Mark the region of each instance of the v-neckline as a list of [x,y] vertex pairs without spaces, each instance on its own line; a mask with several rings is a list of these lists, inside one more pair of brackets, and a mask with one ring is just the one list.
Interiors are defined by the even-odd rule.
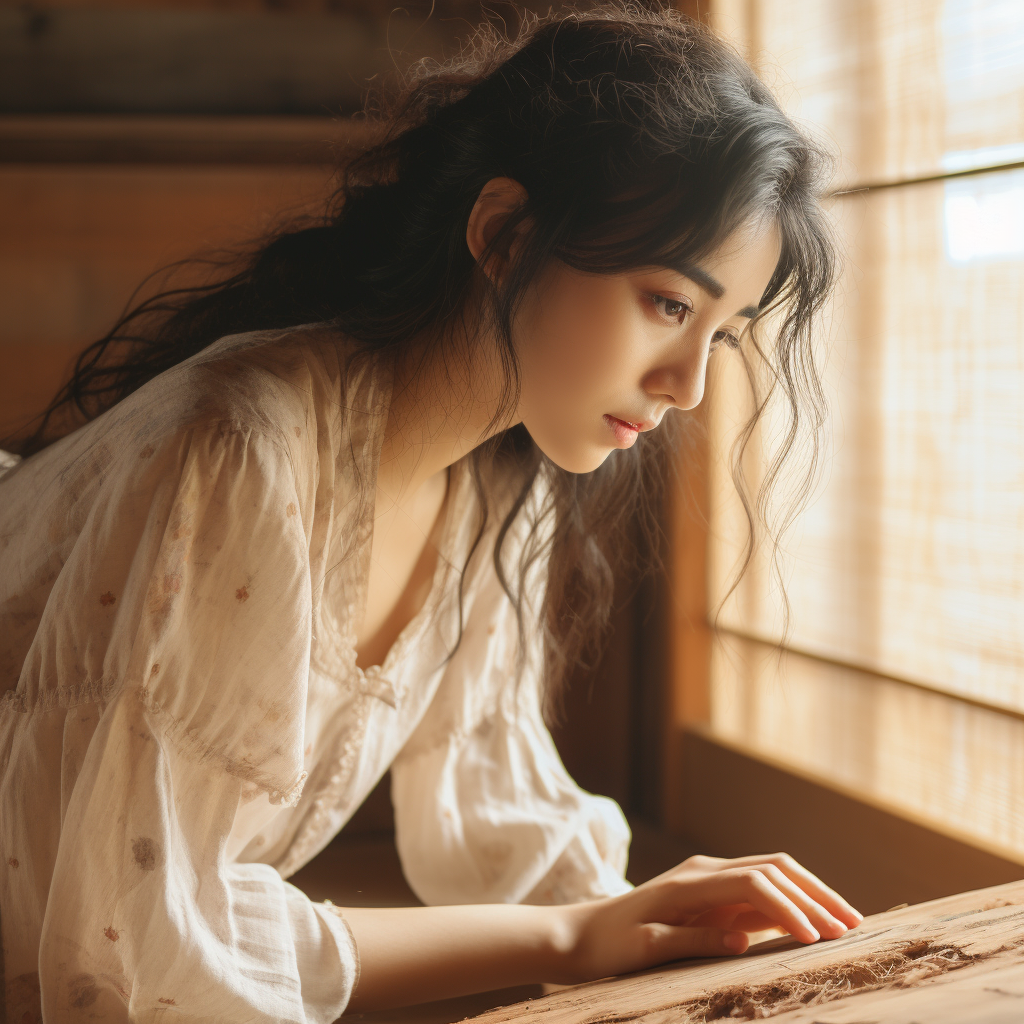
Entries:
[[[436,522],[431,534],[437,536],[437,556],[428,592],[421,606],[400,631],[379,663],[362,667],[357,664],[356,632],[351,622],[347,631],[351,653],[351,664],[359,680],[365,684],[368,679],[387,677],[406,648],[421,634],[442,598],[446,578],[452,567],[452,541],[457,531],[459,507],[463,482],[462,459],[448,466],[449,477],[439,527]],[[359,610],[364,611],[368,592],[368,568],[359,590]],[[375,523],[371,516],[369,533],[364,541],[367,564],[371,555]],[[375,463],[372,487],[376,491],[376,467],[379,463],[380,443],[375,446]],[[380,440],[384,437],[382,428]]]

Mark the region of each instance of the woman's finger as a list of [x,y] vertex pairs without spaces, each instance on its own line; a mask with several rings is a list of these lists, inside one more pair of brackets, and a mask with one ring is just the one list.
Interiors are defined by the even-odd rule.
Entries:
[[810,896],[783,872],[777,865],[770,863],[759,867],[773,884],[800,908],[822,934],[832,938],[837,938],[846,933],[848,929],[846,925]]
[[777,926],[777,921],[770,919],[759,911],[752,910],[749,905],[735,907],[719,908],[705,913],[685,923],[691,927],[708,927],[749,932],[766,930]]
[[696,957],[713,957],[732,956],[746,951],[749,946],[748,936],[742,931],[709,927],[671,926],[649,926],[657,929],[656,938],[648,945],[652,956],[649,966],[674,960]]
[[783,935],[784,930],[777,922],[770,920],[759,912],[752,911],[745,914],[739,915],[731,925],[730,929],[743,931],[748,933],[774,930]]
[[787,853],[777,853],[732,858],[700,858],[704,870],[721,871],[736,867],[753,867],[772,863],[802,890],[848,927],[856,927],[863,919],[863,915],[834,890]]
[[761,862],[774,864],[785,875],[818,903],[849,927],[855,927],[863,920],[863,916],[835,891],[787,853],[777,853],[760,858]]
[[764,872],[755,867],[743,867],[701,876],[676,878],[652,890],[650,910],[653,915],[650,920],[672,920],[659,915],[670,914],[678,921],[686,914],[698,916],[724,905],[750,903],[753,909],[762,913],[775,925],[779,925],[804,942],[815,942],[821,937],[801,908],[767,878]]

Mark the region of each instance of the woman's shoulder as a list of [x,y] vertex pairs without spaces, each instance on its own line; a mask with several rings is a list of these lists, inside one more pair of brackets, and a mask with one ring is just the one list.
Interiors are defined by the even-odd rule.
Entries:
[[153,379],[147,385],[146,405],[169,416],[178,427],[222,430],[226,424],[243,431],[281,440],[329,414],[329,410],[336,409],[347,384],[347,370],[354,344],[345,334],[322,325],[304,325],[285,329],[255,331],[225,336],[184,362]]
[[351,389],[346,379],[352,340],[342,333],[322,325],[306,325],[275,330],[260,330],[224,336],[189,358],[154,377],[91,424],[92,443],[130,443],[141,450],[177,450],[183,441],[215,448],[229,441],[255,447],[271,446],[293,456],[337,418],[342,396]]
[[[20,495],[74,492],[79,504],[119,479],[136,495],[154,487],[164,492],[168,481],[177,478],[186,461],[206,463],[210,473],[291,475],[299,482],[316,480],[325,450],[343,450],[345,425],[337,414],[351,388],[345,377],[351,345],[347,336],[325,327],[313,325],[281,330],[249,332],[222,337],[198,353],[154,377],[103,414],[11,468],[0,482],[13,502]],[[331,434],[330,445],[325,445],[324,432]]]

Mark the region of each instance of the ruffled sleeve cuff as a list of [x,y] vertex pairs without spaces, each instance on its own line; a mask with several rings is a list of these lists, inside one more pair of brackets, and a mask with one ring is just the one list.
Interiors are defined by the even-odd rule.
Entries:
[[361,970],[359,954],[352,931],[341,910],[328,900],[321,903],[310,901],[300,890],[288,883],[284,883],[288,894],[289,907],[302,990],[302,999],[307,1021],[332,1024],[345,1010],[358,984]]

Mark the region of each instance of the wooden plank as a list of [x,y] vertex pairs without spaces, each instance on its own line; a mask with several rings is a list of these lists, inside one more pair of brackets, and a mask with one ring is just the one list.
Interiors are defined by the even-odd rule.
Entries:
[[[334,114],[358,111],[369,84],[379,76],[406,69],[422,57],[440,61],[456,52],[486,16],[515,38],[525,12],[547,13],[548,5],[540,0],[494,0],[484,8],[474,0],[416,0],[401,7],[378,0],[273,0],[231,0],[207,6],[200,0],[115,0],[99,9],[79,0],[59,0],[48,6],[0,4],[0,111],[30,113]],[[679,8],[698,15],[698,0],[679,0]]]
[[0,110],[9,113],[73,112],[273,114],[325,114],[357,111],[372,78],[406,67],[422,56],[443,59],[443,44],[454,40],[454,29],[404,12],[381,19],[345,14],[283,14],[275,12],[154,9],[44,9],[28,7],[0,7]]
[[60,385],[76,353],[110,328],[146,274],[192,254],[238,244],[297,214],[318,209],[330,191],[332,168],[314,165],[283,167],[203,166],[199,167],[34,165],[0,166],[0,306],[4,311],[0,335],[0,435],[16,428],[43,409]]
[[913,1020],[935,1024],[997,1024],[1024,1019],[1024,883],[1016,882],[871,916],[840,939],[804,945],[785,937],[758,944],[741,957],[683,962],[645,972],[572,987],[532,1000],[494,1010],[474,1018],[475,1024],[613,1024],[696,1024],[714,1020],[770,1018],[781,1024],[907,1024]]
[[345,146],[369,143],[374,130],[365,122],[347,118],[294,116],[58,115],[13,115],[0,115],[0,163],[81,164],[236,164],[253,165],[332,164],[340,159]]
[[[340,12],[354,16],[378,18],[384,20],[396,10],[393,0],[273,0],[272,4],[265,0],[104,0],[102,7],[109,10],[171,9],[184,10],[211,9],[256,13],[264,12],[269,8],[284,14],[328,14]],[[439,20],[455,18],[478,20],[481,15],[481,0],[410,0],[401,7],[414,14],[425,17],[429,14]],[[488,0],[488,9],[499,13],[508,20],[515,8],[544,12],[549,8],[542,0]],[[98,7],[96,0],[47,0],[46,9],[85,9]],[[696,8],[698,0],[681,0],[681,9]]]

